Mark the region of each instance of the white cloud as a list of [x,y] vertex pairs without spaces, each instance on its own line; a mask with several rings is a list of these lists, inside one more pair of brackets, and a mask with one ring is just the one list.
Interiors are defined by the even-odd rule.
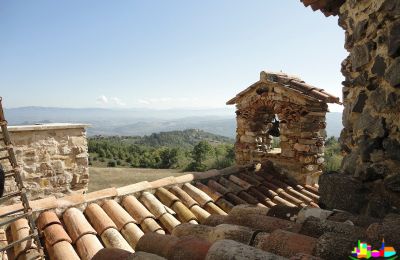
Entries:
[[150,101],[144,99],[140,99],[139,98],[138,103],[146,105],[149,105],[150,103]]
[[108,97],[104,95],[100,95],[102,96],[97,97],[96,102],[102,105],[113,106],[126,106],[126,103],[121,100],[120,98],[116,97]]
[[100,95],[102,96],[97,97],[96,102],[97,100],[97,103],[103,104],[107,104],[108,102],[108,98],[104,95]]
[[126,106],[126,103],[124,102],[119,98],[115,97],[111,97],[110,100],[112,101],[110,102],[118,106]]

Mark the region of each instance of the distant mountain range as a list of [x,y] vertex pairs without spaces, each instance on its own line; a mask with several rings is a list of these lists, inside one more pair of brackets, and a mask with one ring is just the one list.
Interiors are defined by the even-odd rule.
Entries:
[[[161,110],[137,108],[133,109],[72,108],[26,107],[5,109],[6,117],[10,125],[15,125],[45,123],[87,123],[93,126],[87,130],[90,136],[97,135],[114,135],[133,136],[137,135],[142,136],[160,132],[191,129],[198,129],[218,135],[226,136],[231,138],[235,137],[236,125],[234,107],[211,109],[177,109]],[[339,137],[342,126],[341,113],[333,112],[327,114],[327,130],[328,136],[334,136]]]

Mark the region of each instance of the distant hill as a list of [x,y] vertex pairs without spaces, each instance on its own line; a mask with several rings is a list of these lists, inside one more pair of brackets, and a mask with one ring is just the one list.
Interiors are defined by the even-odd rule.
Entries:
[[[13,108],[5,110],[7,120],[12,125],[58,122],[69,122],[88,123],[93,126],[87,130],[89,136],[99,135],[114,136],[140,136],[149,135],[153,133],[175,131],[189,129],[198,129],[218,135],[234,138],[236,134],[236,122],[235,118],[234,107],[225,107],[227,108],[209,109],[172,109],[166,110],[144,109],[140,108],[132,109],[116,109],[86,108],[82,109],[76,108],[61,108],[29,107]],[[338,137],[342,128],[341,113],[333,112],[327,114],[327,135]]]
[[174,131],[154,133],[150,135],[140,136],[114,136],[110,137],[106,136],[94,136],[90,137],[90,140],[99,140],[99,139],[116,141],[121,142],[128,144],[136,144],[154,148],[161,147],[170,147],[191,148],[201,141],[206,141],[213,145],[222,144],[234,144],[234,139],[224,136],[218,135],[201,130],[197,129],[187,129],[182,131]]

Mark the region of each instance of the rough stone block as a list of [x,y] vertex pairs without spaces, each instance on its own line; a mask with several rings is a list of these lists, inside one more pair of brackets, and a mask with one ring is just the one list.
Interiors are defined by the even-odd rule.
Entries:
[[389,31],[388,40],[388,54],[393,58],[394,58],[400,55],[400,21],[396,20],[391,26]]
[[344,210],[349,212],[358,213],[363,206],[365,205],[366,201],[366,192],[363,187],[363,184],[350,176],[342,174],[336,173],[325,173],[320,176],[319,181],[320,202],[319,203],[322,208],[331,209],[339,209]]
[[399,88],[400,86],[400,57],[399,57],[395,59],[387,70],[385,74],[385,78],[390,84],[392,86],[396,88]]
[[297,151],[303,152],[307,152],[311,150],[309,149],[311,149],[309,145],[305,145],[298,143],[297,142],[294,146],[294,149]]
[[351,61],[353,69],[355,70],[367,64],[370,60],[370,56],[369,51],[367,45],[360,45],[354,47],[351,53]]

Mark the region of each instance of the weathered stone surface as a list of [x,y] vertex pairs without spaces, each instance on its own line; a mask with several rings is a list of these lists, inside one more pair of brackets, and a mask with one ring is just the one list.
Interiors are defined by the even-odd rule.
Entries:
[[397,21],[393,23],[390,29],[388,37],[388,53],[392,58],[396,57],[400,55],[400,21]]
[[378,179],[382,179],[387,175],[388,171],[388,169],[386,165],[377,163],[379,164],[373,164],[367,167],[366,170],[365,176],[365,180],[370,181],[374,181]]
[[367,113],[363,113],[354,124],[355,131],[356,131],[367,134],[370,138],[381,137],[383,136],[385,132],[383,127],[382,118],[380,118],[374,117]]
[[[326,127],[325,116],[328,108],[326,102],[316,102],[287,89],[276,82],[277,74],[262,72],[260,78],[260,83],[255,88],[251,88],[236,99],[237,131],[235,150],[235,157],[238,164],[261,162],[269,160],[282,166],[290,177],[301,183],[305,182],[309,173],[315,183],[318,178],[321,166],[324,149],[324,140],[326,136]],[[278,150],[273,148],[274,137],[279,137],[280,141]],[[287,84],[292,84],[289,79],[299,81],[296,77],[284,75],[288,78]],[[304,154],[313,160],[304,161]],[[265,92],[267,88],[274,91]]]
[[398,171],[397,173],[393,173],[393,175],[391,175],[386,178],[385,177],[384,183],[387,188],[388,189],[394,192],[400,192],[400,174]]
[[206,256],[205,260],[229,260],[234,259],[238,260],[257,259],[284,260],[287,258],[280,256],[276,255],[269,252],[240,243],[230,240],[219,240],[212,245],[209,250]]
[[[332,260],[343,259],[347,259],[353,249],[353,248],[357,246],[357,241],[344,235],[339,235],[336,233],[331,233],[327,232],[321,236],[318,240],[314,253],[323,259]],[[357,239],[362,239],[361,237]]]
[[368,216],[362,215],[354,215],[348,212],[342,211],[337,211],[328,217],[328,221],[329,220],[337,222],[349,222],[349,221],[355,225],[364,228],[368,228],[371,224],[380,222],[380,220],[379,219]]
[[400,87],[400,57],[399,57],[395,59],[391,65],[390,65],[385,74],[385,78],[389,83],[392,86],[396,88]]
[[385,99],[386,94],[385,90],[382,88],[376,88],[376,89],[370,92],[370,96],[369,98],[373,108],[374,109],[377,111],[384,111],[387,107],[388,106],[386,98]]
[[[344,1],[340,9],[339,16],[339,25],[345,29],[346,39],[345,48],[351,53],[342,63],[342,73],[345,77],[343,92],[344,104],[343,122],[344,128],[340,140],[342,149],[346,153],[342,163],[341,171],[350,178],[355,177],[348,183],[343,183],[333,178],[329,181],[320,184],[321,199],[326,201],[332,207],[341,207],[361,213],[379,216],[389,210],[397,211],[400,199],[396,191],[398,184],[396,175],[399,171],[400,159],[399,117],[400,97],[398,90],[400,86],[400,0],[376,0],[354,1]],[[355,185],[358,192],[364,196],[364,202],[349,186]],[[337,186],[335,188],[325,187],[325,185]],[[357,177],[359,184],[353,183]],[[329,198],[323,197],[330,192]],[[358,208],[353,210],[351,205]],[[337,188],[341,185],[346,188]],[[345,200],[350,201],[347,205]],[[320,182],[324,180],[321,176]]]
[[365,105],[365,103],[368,98],[368,97],[365,92],[361,92],[358,96],[352,108],[352,112],[362,113],[360,112],[362,112]]
[[[50,195],[58,195],[64,193],[69,193],[74,190],[87,189],[88,167],[87,159],[88,157],[85,125],[78,125],[63,124],[59,125],[43,125],[31,126],[9,127],[10,136],[13,143],[18,163],[22,166],[21,176],[28,191],[28,195],[30,199],[46,197]],[[6,192],[14,192],[16,188],[15,184],[6,182]],[[79,162],[79,160],[85,160],[85,162]],[[79,154],[74,153],[79,151]]]
[[386,243],[394,246],[398,245],[398,244],[400,240],[400,218],[396,218],[396,217],[392,215],[388,217],[390,218],[385,218],[383,222],[384,223],[379,223],[371,224],[368,228],[366,232],[369,239],[369,240],[374,241],[380,243],[382,238],[384,238]]
[[389,158],[393,160],[400,161],[400,142],[396,140],[387,138],[383,142],[383,147],[385,151],[385,155]]
[[400,2],[397,0],[386,0],[382,6],[382,11],[386,12],[389,15],[394,17],[400,15]]
[[390,202],[388,201],[386,197],[382,196],[377,192],[373,191],[372,194],[369,194],[369,199],[367,207],[366,206],[366,211],[367,215],[378,218],[383,218],[390,209]]
[[353,36],[353,40],[356,41],[360,40],[363,36],[365,36],[366,31],[368,23],[368,20],[366,19],[357,23],[355,27]]
[[365,45],[360,45],[354,47],[351,54],[351,61],[353,69],[355,70],[365,65],[369,62],[370,58],[368,47]]
[[332,232],[332,233],[345,235],[348,237],[352,237],[356,238],[365,236],[365,231],[363,228],[359,227],[343,222],[338,222],[327,220],[322,220],[318,218],[314,217],[310,217],[305,220],[302,226],[300,233],[309,236],[317,238],[327,232]]
[[396,108],[400,107],[400,95],[399,95],[394,92],[392,92],[388,95],[386,104],[388,108],[389,109],[393,110],[394,109],[398,109]]
[[377,75],[378,76],[383,76],[385,73],[386,68],[386,64],[384,58],[380,56],[376,56],[374,64],[371,70],[371,72]]
[[358,213],[366,201],[365,192],[363,189],[363,186],[361,182],[356,180],[349,176],[343,174],[333,173],[325,173],[320,176],[319,182],[320,188],[319,187],[320,197],[320,207],[328,209],[339,209],[344,210],[349,212]]
[[[367,137],[369,136],[364,135],[358,144],[359,148],[359,154],[363,162],[367,162],[370,161],[370,156],[374,149],[379,149],[381,146],[381,140],[379,139],[374,139]],[[382,135],[384,134],[382,133],[381,133]]]

